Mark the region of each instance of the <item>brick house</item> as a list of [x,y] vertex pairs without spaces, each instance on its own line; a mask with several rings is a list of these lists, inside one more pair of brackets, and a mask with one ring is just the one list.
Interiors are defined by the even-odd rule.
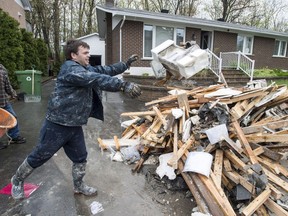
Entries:
[[29,0],[0,0],[0,8],[4,11],[6,12],[13,18],[17,21],[18,21],[20,25],[18,26],[21,28],[23,28],[29,31],[31,31],[31,27],[29,23],[27,22],[25,14],[25,11],[27,11],[31,12],[32,10]]
[[182,42],[194,40],[199,44],[202,49],[208,48],[218,56],[223,52],[234,52],[240,50],[251,59],[255,60],[255,69],[264,67],[288,70],[288,54],[287,50],[288,34],[283,32],[279,32],[236,24],[229,23],[218,21],[168,14],[170,13],[158,13],[140,10],[118,8],[113,6],[113,2],[109,1],[106,5],[99,5],[96,7],[97,11],[98,31],[100,38],[105,39],[106,45],[106,63],[109,64],[122,60],[126,60],[131,54],[136,53],[140,56],[140,60],[134,65],[138,70],[149,67],[152,59],[151,49],[168,39],[174,40],[178,45]]

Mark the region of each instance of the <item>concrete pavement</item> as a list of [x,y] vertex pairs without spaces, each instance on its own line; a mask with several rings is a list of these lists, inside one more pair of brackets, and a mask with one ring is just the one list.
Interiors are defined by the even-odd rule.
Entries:
[[[92,215],[89,206],[93,201],[97,201],[103,205],[104,211],[96,215],[102,216],[122,216],[169,215],[163,205],[153,201],[145,189],[145,178],[142,174],[136,175],[131,175],[131,166],[116,162],[112,162],[105,153],[102,155],[97,143],[97,138],[100,137],[104,139],[111,138],[116,134],[119,138],[121,134],[120,122],[121,122],[120,116],[121,112],[138,111],[145,108],[143,102],[127,99],[120,93],[104,93],[103,101],[104,105],[105,119],[104,123],[94,119],[90,119],[87,126],[84,126],[84,130],[88,153],[87,173],[84,179],[87,184],[98,188],[98,195],[94,197],[86,197],[82,195],[74,195],[73,191],[71,171],[72,162],[67,158],[62,149],[44,165],[38,168],[27,178],[26,183],[32,183],[40,186],[30,197],[21,201],[14,201],[11,196],[0,194],[0,214],[5,216],[16,215],[39,215],[43,216],[54,215],[67,215],[71,216],[86,215]],[[42,98],[41,102],[26,103],[22,101],[14,101],[13,107],[17,114],[22,136],[26,137],[27,144],[11,145],[5,149],[0,150],[0,189],[7,185],[15,171],[35,145],[45,115],[48,98],[54,86],[55,80],[44,83],[42,89]],[[7,137],[2,137],[1,140],[6,141]]]

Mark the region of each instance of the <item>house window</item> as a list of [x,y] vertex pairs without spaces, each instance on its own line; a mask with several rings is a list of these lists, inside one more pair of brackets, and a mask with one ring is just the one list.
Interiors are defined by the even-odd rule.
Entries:
[[175,41],[175,44],[180,45],[180,43],[184,41],[184,38],[185,32],[184,28],[177,28],[165,26],[144,25],[144,49],[143,47],[144,53],[144,58],[151,58],[152,56],[151,49],[152,49],[157,46],[169,39]]
[[285,41],[276,40],[275,43],[274,49],[273,56],[277,56],[284,57],[286,56],[287,42]]
[[156,43],[155,45],[157,46],[166,41],[167,40],[173,40],[174,32],[174,28],[170,27],[168,27],[156,26]]
[[176,31],[176,43],[177,45],[181,45],[181,42],[184,42],[184,32],[185,32],[183,28],[177,28]]
[[253,37],[249,36],[238,35],[237,38],[237,50],[243,52],[245,54],[252,54],[253,46]]
[[145,25],[144,28],[144,57],[152,57],[151,48],[152,50],[153,40],[153,26],[149,25]]

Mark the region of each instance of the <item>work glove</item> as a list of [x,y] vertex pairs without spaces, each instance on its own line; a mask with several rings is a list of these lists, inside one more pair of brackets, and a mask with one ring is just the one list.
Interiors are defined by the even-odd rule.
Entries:
[[140,88],[137,84],[130,82],[123,82],[121,88],[121,89],[124,93],[128,95],[132,98],[136,98],[140,96],[142,93],[141,89]]
[[127,67],[130,68],[131,64],[136,61],[138,60],[138,55],[136,54],[134,54],[130,56],[126,63]]

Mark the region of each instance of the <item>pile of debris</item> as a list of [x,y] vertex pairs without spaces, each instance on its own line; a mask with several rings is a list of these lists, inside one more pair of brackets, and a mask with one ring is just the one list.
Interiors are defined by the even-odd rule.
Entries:
[[[282,162],[287,157],[288,119],[288,91],[286,86],[277,86],[273,85],[254,89],[244,88],[239,89],[225,87],[221,84],[207,87],[199,87],[191,90],[175,89],[171,90],[169,95],[146,103],[147,111],[122,113],[121,117],[130,117],[132,120],[126,121],[127,127],[119,139],[115,135],[112,143],[98,138],[99,145],[103,149],[115,149],[126,159],[136,163],[133,171],[139,171],[145,160],[151,155],[159,155],[160,167],[163,162],[167,169],[159,171],[159,175],[166,175],[172,179],[177,175],[182,175],[197,203],[200,212],[216,216],[225,215],[229,216],[236,215],[251,215],[255,213],[259,215],[288,215],[288,170]],[[138,156],[135,152],[127,154],[127,146],[137,150]],[[170,155],[165,160],[162,156]],[[172,175],[169,174],[169,169],[172,169]]]

